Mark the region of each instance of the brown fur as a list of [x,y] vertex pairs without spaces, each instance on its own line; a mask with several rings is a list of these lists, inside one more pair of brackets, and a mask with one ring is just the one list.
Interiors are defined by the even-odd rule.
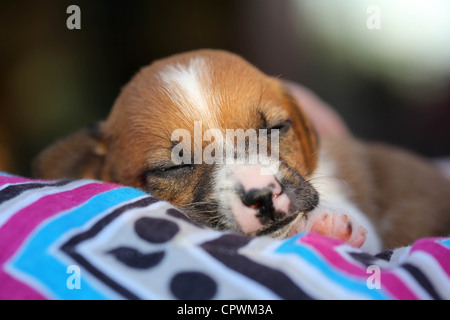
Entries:
[[[35,175],[42,178],[93,178],[141,188],[190,212],[192,203],[209,201],[213,180],[211,171],[206,164],[196,165],[195,169],[188,167],[182,169],[180,174],[169,176],[158,171],[162,163],[169,161],[173,145],[170,140],[171,134],[176,128],[186,128],[193,135],[193,122],[202,119],[208,130],[209,119],[187,118],[182,115],[162,86],[157,75],[169,65],[177,64],[186,65],[193,56],[200,56],[214,66],[211,82],[213,92],[221,97],[220,105],[210,108],[218,120],[219,130],[259,128],[275,126],[280,119],[289,118],[292,122],[292,129],[280,139],[280,154],[287,167],[285,178],[295,184],[300,176],[308,178],[317,165],[317,139],[311,125],[300,108],[278,79],[265,75],[236,55],[214,50],[201,50],[160,60],[141,70],[122,91],[117,99],[107,120],[98,124],[97,130],[82,130],[48,148],[37,159],[34,164]],[[407,244],[419,237],[446,234],[450,229],[450,182],[444,179],[431,165],[411,154],[388,147],[363,143],[349,138],[345,140],[327,140],[321,141],[339,166],[338,177],[348,183],[352,199],[376,226],[386,245],[390,247]],[[206,213],[215,209],[212,202],[211,207],[203,206],[205,213],[195,209],[192,217],[202,223],[213,225]],[[308,193],[309,186],[306,181],[298,192]],[[264,113],[266,124],[257,116],[257,112]]]
[[[282,87],[281,81],[265,75],[239,57],[225,52],[213,50],[202,50],[186,54],[176,55],[153,63],[139,72],[122,91],[115,103],[107,120],[100,125],[100,139],[95,139],[83,130],[61,141],[42,153],[34,163],[34,171],[37,176],[51,179],[64,177],[91,178],[128,185],[145,189],[162,198],[167,199],[179,206],[185,205],[193,201],[194,185],[176,181],[160,179],[158,188],[149,188],[143,174],[147,169],[157,166],[160,159],[170,159],[171,146],[170,139],[171,132],[178,128],[187,128],[194,138],[193,121],[202,119],[184,119],[176,108],[168,95],[162,91],[159,80],[155,75],[164,70],[166,66],[174,63],[187,64],[191,57],[200,56],[210,60],[216,68],[211,82],[221,84],[214,88],[221,96],[226,98],[218,109],[227,111],[220,114],[220,129],[254,128],[262,126],[254,116],[254,108],[247,103],[257,105],[264,101],[281,101],[283,108],[276,109],[263,106],[267,112],[267,118],[276,117],[281,113],[285,113],[294,120],[294,126],[298,139],[292,139],[289,144],[291,159],[287,160],[294,165],[299,173],[305,175],[313,170],[316,164],[315,135],[311,133],[311,126],[290,96]],[[107,150],[100,160],[93,150],[98,144],[103,144],[102,148]],[[193,180],[199,180],[203,170],[197,170]],[[180,188],[180,183],[187,188],[186,192],[176,193]]]
[[383,242],[384,248],[393,248],[409,244],[420,237],[431,236],[448,236],[450,232],[450,181],[436,168],[424,159],[405,150],[379,143],[362,142],[351,138],[343,139],[325,139],[321,141],[338,164],[337,177],[341,179],[348,184],[351,198],[370,219],[374,224]]

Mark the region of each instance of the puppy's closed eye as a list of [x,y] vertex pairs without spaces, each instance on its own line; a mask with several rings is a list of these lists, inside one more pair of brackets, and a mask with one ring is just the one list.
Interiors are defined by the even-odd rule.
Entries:
[[291,120],[286,120],[284,121],[279,123],[269,128],[271,129],[268,132],[270,135],[271,131],[271,130],[275,129],[280,131],[280,133],[284,133],[288,131],[290,129],[291,125]]
[[163,167],[158,167],[145,170],[143,174],[146,177],[151,176],[156,177],[171,178],[171,177],[175,178],[181,175],[191,174],[194,170],[194,165],[190,164],[181,164],[179,165]]
[[271,117],[265,114],[263,111],[259,110],[258,112],[259,118],[260,116],[262,126],[259,128],[264,129],[268,129],[268,134],[270,135],[272,129],[275,129],[280,130],[280,133],[284,133],[288,131],[291,126],[292,121],[291,120],[281,116],[276,116],[271,119]]
[[267,129],[267,135],[268,133],[269,137],[272,132],[272,130],[279,130],[279,134],[282,134],[288,132],[291,127],[292,122],[290,121],[292,120],[283,120],[285,121],[278,122],[275,125],[270,127],[268,131]]

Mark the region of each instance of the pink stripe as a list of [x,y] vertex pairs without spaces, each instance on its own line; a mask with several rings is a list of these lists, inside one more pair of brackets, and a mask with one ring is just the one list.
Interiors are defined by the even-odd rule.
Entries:
[[443,238],[425,238],[419,240],[413,244],[410,252],[413,253],[417,251],[422,251],[430,255],[438,262],[441,267],[446,273],[449,278],[450,276],[450,250],[437,241],[445,239]]
[[335,250],[335,246],[343,245],[343,242],[330,238],[313,233],[309,233],[304,236],[300,238],[300,241],[307,244],[311,246],[323,256],[327,260],[334,266],[347,273],[358,277],[362,277],[367,278],[367,274],[365,269],[358,265],[351,263],[342,257],[340,253]]
[[416,300],[420,299],[404,282],[400,277],[395,274],[395,271],[381,269],[381,277],[380,275],[381,283],[381,288],[389,293],[394,299],[405,300]]
[[35,181],[40,182],[40,180],[34,180],[17,176],[1,176],[0,174],[0,186],[4,185],[8,183],[19,183]]
[[36,291],[32,288],[23,283],[16,280],[2,270],[0,272],[0,281],[1,285],[0,290],[0,300],[46,300],[47,298]]
[[[309,233],[304,236],[299,238],[300,241],[311,246],[317,251],[335,268],[342,270],[344,273],[355,276],[365,281],[371,275],[366,272],[366,268],[351,263],[342,256],[334,247],[345,244],[343,242],[313,233]],[[397,299],[419,299],[397,275],[393,271],[381,269],[381,281],[382,289]]]
[[[120,185],[101,183],[90,183],[71,190],[45,196],[26,207],[22,209],[9,219],[0,229],[0,265],[4,265],[20,247],[30,233],[34,230],[46,219],[56,214],[77,206],[85,202],[94,196],[100,193],[120,187]],[[3,295],[14,297],[37,297],[37,293],[31,288],[22,284],[10,276],[2,269],[0,272],[0,291],[4,291]]]

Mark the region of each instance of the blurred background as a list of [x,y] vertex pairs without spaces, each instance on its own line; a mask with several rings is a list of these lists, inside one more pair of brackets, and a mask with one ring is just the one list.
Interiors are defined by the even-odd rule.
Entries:
[[[266,73],[301,83],[314,91],[337,110],[357,136],[371,140],[379,140],[406,147],[428,157],[444,157],[450,155],[450,1],[446,0],[295,0],[113,1],[20,1],[2,2],[0,19],[0,170],[30,177],[30,163],[39,151],[63,136],[106,117],[120,89],[140,68],[154,60],[174,53],[201,48],[221,48],[240,54]],[[81,30],[69,30],[66,26],[67,6],[77,4],[81,10]]]

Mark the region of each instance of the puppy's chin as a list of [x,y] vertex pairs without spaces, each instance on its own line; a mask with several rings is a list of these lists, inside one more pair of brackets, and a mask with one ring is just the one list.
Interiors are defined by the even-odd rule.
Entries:
[[276,220],[275,221],[265,225],[261,228],[255,231],[247,234],[253,236],[266,236],[277,239],[283,239],[291,236],[295,234],[297,229],[298,229],[298,225],[301,220],[305,218],[305,214],[301,212],[297,212],[289,215],[283,218]]

